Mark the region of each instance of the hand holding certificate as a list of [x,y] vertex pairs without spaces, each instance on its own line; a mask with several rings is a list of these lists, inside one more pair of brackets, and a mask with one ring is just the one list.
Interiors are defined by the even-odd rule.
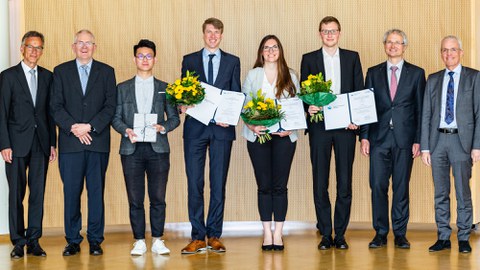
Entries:
[[324,108],[325,124],[325,129],[328,130],[343,128],[348,127],[350,123],[357,125],[362,125],[377,122],[377,118],[374,93],[372,89],[367,89],[344,94],[337,95],[337,99]]
[[245,94],[232,91],[222,90],[220,89],[205,83],[200,83],[205,90],[205,99],[194,107],[187,109],[186,113],[206,125],[207,125],[211,122],[217,122],[232,125],[237,125],[245,98]]
[[134,116],[134,125],[133,130],[136,136],[135,138],[136,142],[156,142],[157,133],[155,125],[157,122],[157,114],[139,114],[135,113]]
[[281,106],[281,109],[284,113],[285,117],[278,123],[267,128],[272,132],[290,131],[292,130],[307,129],[305,114],[303,106],[303,102],[297,97],[292,97],[294,98],[282,99],[277,100],[277,104]]

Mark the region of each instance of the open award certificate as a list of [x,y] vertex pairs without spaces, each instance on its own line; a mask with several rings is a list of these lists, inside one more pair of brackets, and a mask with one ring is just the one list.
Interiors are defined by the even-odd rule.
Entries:
[[223,90],[202,82],[202,85],[205,89],[205,97],[203,101],[191,108],[187,109],[186,113],[207,126],[211,122],[217,122],[232,125],[237,125],[244,102],[245,98],[245,94],[238,92]]
[[157,134],[156,129],[154,125],[157,123],[157,114],[140,114],[136,113],[134,116],[134,126],[133,130],[136,135],[136,142],[156,142]]
[[367,89],[344,94],[337,95],[337,99],[323,108],[325,128],[327,130],[346,128],[351,123],[358,125],[368,124],[377,122],[377,118],[374,93],[372,87],[371,89]]
[[287,131],[291,130],[306,129],[307,127],[305,114],[302,100],[296,97],[292,98],[276,100],[277,104],[281,104],[281,110],[284,112],[285,116],[280,122],[272,126],[268,127],[269,133],[276,132]]

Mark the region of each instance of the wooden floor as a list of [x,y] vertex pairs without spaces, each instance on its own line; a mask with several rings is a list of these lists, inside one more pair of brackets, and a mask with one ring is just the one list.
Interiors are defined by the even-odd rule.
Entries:
[[149,251],[145,256],[133,257],[129,255],[132,244],[132,237],[130,232],[107,233],[103,246],[105,255],[95,257],[88,255],[88,244],[85,240],[81,246],[82,250],[79,255],[65,258],[61,255],[65,242],[62,235],[50,235],[42,237],[41,244],[48,254],[47,258],[40,258],[28,256],[18,260],[11,260],[9,254],[12,248],[7,236],[0,236],[0,270],[13,269],[17,270],[26,269],[30,270],[43,269],[47,270],[66,269],[72,270],[79,269],[119,270],[128,269],[253,269],[277,270],[286,269],[302,270],[307,269],[418,269],[480,269],[480,238],[472,233],[471,240],[473,252],[469,254],[459,254],[456,238],[452,236],[452,249],[435,253],[429,253],[428,248],[436,239],[436,232],[432,230],[410,230],[407,236],[412,245],[411,250],[404,250],[393,248],[393,237],[389,236],[388,248],[376,249],[368,249],[368,244],[373,236],[372,230],[349,230],[347,234],[347,240],[350,246],[349,250],[342,251],[333,249],[325,251],[316,250],[320,237],[312,230],[304,230],[300,232],[291,231],[284,237],[285,251],[281,252],[264,252],[260,251],[261,236],[252,234],[239,237],[227,236],[223,239],[228,251],[223,254],[209,252],[191,255],[181,255],[180,251],[187,242],[187,238],[177,233],[166,233],[164,240],[172,252],[169,256],[152,255]]

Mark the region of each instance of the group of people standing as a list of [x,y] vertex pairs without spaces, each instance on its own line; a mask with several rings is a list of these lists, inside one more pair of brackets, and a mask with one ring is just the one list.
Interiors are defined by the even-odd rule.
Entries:
[[[92,58],[96,48],[94,35],[88,29],[76,32],[72,49],[77,58],[61,64],[51,72],[37,65],[44,48],[44,36],[34,30],[25,34],[20,48],[24,60],[0,74],[0,151],[5,161],[9,191],[9,214],[10,236],[13,246],[11,258],[22,258],[27,245],[27,254],[46,256],[38,241],[42,234],[43,204],[48,163],[57,159],[55,124],[58,128],[59,167],[64,189],[64,223],[67,244],[63,256],[71,256],[80,252],[82,220],[79,200],[85,183],[88,194],[88,213],[87,236],[91,255],[103,255],[105,174],[108,163],[110,147],[110,123],[121,136],[120,153],[128,198],[130,221],[135,241],[131,255],[143,255],[147,250],[145,235],[145,173],[150,202],[151,252],[158,254],[170,254],[162,238],[165,221],[165,196],[170,164],[168,134],[180,124],[179,113],[184,113],[189,106],[175,107],[166,101],[165,92],[167,84],[153,77],[153,68],[157,60],[155,43],[142,38],[133,48],[133,59],[137,72],[135,76],[117,86],[113,68]],[[346,129],[326,130],[324,123],[307,121],[313,181],[313,191],[318,230],[322,236],[318,249],[349,249],[345,236],[349,221],[352,198],[352,174],[357,134],[360,138],[362,154],[370,157],[370,183],[372,200],[373,226],[376,233],[368,247],[379,248],[386,246],[389,231],[388,192],[391,177],[393,194],[391,220],[396,248],[411,248],[406,236],[409,216],[409,183],[414,158],[421,156],[424,163],[432,168],[435,191],[435,217],[438,228],[438,241],[428,250],[437,251],[450,248],[450,167],[453,171],[457,202],[459,252],[472,252],[468,241],[473,211],[469,184],[473,162],[480,160],[480,72],[460,65],[463,53],[461,39],[449,35],[441,41],[441,56],[446,68],[426,78],[423,69],[405,61],[403,56],[408,44],[406,34],[398,29],[387,30],[383,38],[387,61],[368,69],[364,82],[359,53],[338,47],[342,26],[335,17],[327,16],[319,23],[319,35],[322,42],[321,49],[302,55],[300,81],[306,80],[309,75],[321,72],[327,80],[332,80],[332,93],[339,94],[370,88],[374,89],[378,123],[362,126],[351,124]],[[221,241],[225,200],[225,189],[235,128],[223,123],[203,124],[187,115],[183,128],[184,155],[188,187],[188,214],[192,228],[190,241],[181,251],[183,255],[202,251],[225,252],[226,248]],[[261,40],[254,65],[241,86],[239,58],[220,49],[224,26],[220,19],[208,18],[203,25],[204,48],[183,57],[182,77],[189,71],[195,71],[201,81],[222,89],[249,94],[261,89],[267,98],[282,99],[295,97],[300,88],[297,76],[287,65],[282,44],[276,35],[267,35]],[[258,208],[263,227],[262,250],[284,250],[282,231],[288,207],[287,185],[298,136],[297,131],[274,132],[271,140],[261,144],[256,137],[267,132],[268,127],[245,124],[243,131],[258,187]],[[133,126],[134,114],[157,114],[155,142],[139,142]],[[337,193],[333,213],[328,191],[332,148],[335,155]],[[204,175],[207,151],[209,158],[210,203],[206,219],[204,201]],[[23,203],[27,184],[30,188],[27,230],[24,223]],[[312,115],[320,111],[322,107],[304,105],[306,113]]]

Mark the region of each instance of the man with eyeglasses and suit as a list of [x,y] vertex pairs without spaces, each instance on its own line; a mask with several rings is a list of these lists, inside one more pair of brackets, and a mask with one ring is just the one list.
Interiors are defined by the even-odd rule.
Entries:
[[425,77],[424,70],[404,60],[404,53],[408,44],[407,36],[402,30],[392,29],[385,32],[383,39],[384,49],[388,60],[368,69],[365,83],[367,88],[374,88],[378,123],[361,126],[361,151],[363,155],[370,157],[370,182],[372,205],[373,225],[376,235],[369,244],[369,248],[381,248],[387,244],[387,235],[390,228],[388,194],[391,176],[392,180],[392,191],[391,216],[395,248],[410,249],[410,243],[406,237],[407,228],[409,217],[409,183],[414,159],[420,155],[421,112],[425,85]]
[[[46,256],[46,252],[41,247],[38,241],[42,234],[42,224],[44,209],[44,196],[48,163],[56,160],[56,137],[55,126],[49,114],[49,93],[52,80],[52,73],[37,64],[44,50],[44,35],[36,31],[29,31],[23,36],[20,49],[23,59],[19,64],[4,71],[0,75],[0,148],[2,157],[5,162],[5,167],[9,190],[9,224],[10,238],[14,247],[11,253],[11,258],[18,259],[24,257],[24,246],[27,245],[27,253],[36,256]],[[28,184],[29,189],[27,230],[25,228],[23,202]]]
[[[120,153],[129,204],[130,221],[135,241],[131,255],[141,256],[146,253],[145,232],[146,227],[144,206],[145,188],[145,174],[147,175],[148,193],[150,204],[150,222],[152,238],[151,252],[155,254],[164,255],[171,253],[161,238],[163,236],[165,220],[165,210],[166,206],[165,199],[170,163],[169,154],[170,150],[167,133],[173,131],[180,123],[177,108],[166,101],[165,90],[168,84],[153,77],[153,68],[157,61],[155,43],[149,40],[142,39],[133,48],[134,62],[137,69],[136,76],[118,85],[117,102],[116,111],[112,123],[113,128],[122,135],[120,147]],[[153,128],[157,138],[152,142],[144,142],[138,139],[143,135],[134,133],[134,119],[137,114],[143,115],[148,114],[155,114],[157,120],[153,126],[144,128]]]
[[84,184],[86,183],[88,204],[88,213],[87,236],[91,255],[103,255],[101,244],[104,239],[104,197],[105,175],[108,164],[110,147],[110,125],[116,108],[116,85],[114,68],[93,59],[93,55],[97,47],[93,33],[88,30],[81,30],[75,34],[74,42],[71,47],[77,59],[66,62],[55,67],[51,101],[51,113],[59,129],[59,164],[60,174],[63,182],[64,200],[64,219],[67,244],[63,252],[63,256],[71,256],[80,252],[80,244],[83,239],[80,233],[82,228],[81,199]]
[[[348,245],[345,239],[345,233],[349,222],[352,197],[352,176],[356,137],[355,130],[359,128],[351,123],[347,129],[326,130],[323,120],[317,123],[307,120],[312,168],[314,201],[317,220],[317,228],[323,237],[317,248],[322,250],[329,249],[333,246],[339,249],[348,249]],[[360,59],[357,52],[339,48],[338,44],[341,34],[341,25],[337,18],[328,15],[320,21],[319,28],[319,34],[323,45],[321,49],[303,55],[301,63],[301,81],[306,80],[310,74],[317,74],[321,72],[326,80],[332,80],[331,88],[334,94],[341,94],[364,89],[364,82]],[[336,180],[337,193],[335,205],[333,231],[332,224],[332,210],[328,192],[332,147],[335,154]],[[308,112],[311,116],[323,109],[311,104],[308,108]],[[331,236],[335,231],[335,239]]]
[[424,164],[432,168],[435,200],[435,218],[437,226],[437,241],[429,249],[430,253],[452,248],[450,238],[452,230],[450,223],[450,195],[451,185],[450,172],[453,173],[457,206],[457,234],[459,253],[470,253],[472,249],[469,243],[469,239],[473,220],[473,208],[470,185],[473,163],[480,160],[480,71],[461,65],[461,60],[463,56],[462,42],[457,36],[447,36],[442,39],[440,51],[442,60],[446,68],[428,76],[423,105],[421,139],[421,153]]

